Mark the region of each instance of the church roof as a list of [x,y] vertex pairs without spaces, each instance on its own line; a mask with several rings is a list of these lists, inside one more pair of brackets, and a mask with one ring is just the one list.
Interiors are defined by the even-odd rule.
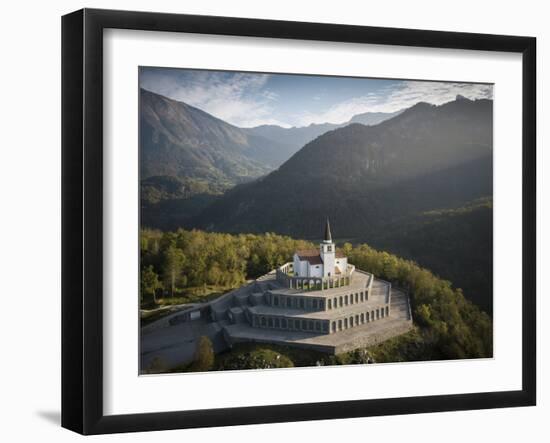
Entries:
[[[318,249],[308,249],[302,250],[295,251],[301,261],[309,261],[310,264],[322,264],[323,262],[321,258],[320,253]],[[335,258],[344,258],[345,256],[341,251],[337,250],[335,254]]]
[[310,264],[321,264],[323,263],[321,259],[319,250],[317,249],[308,249],[306,250],[302,250],[296,251],[296,253],[301,261],[309,261]]

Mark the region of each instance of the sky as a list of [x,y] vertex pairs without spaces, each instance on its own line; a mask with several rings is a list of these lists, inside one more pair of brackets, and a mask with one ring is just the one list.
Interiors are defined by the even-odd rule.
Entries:
[[313,123],[345,123],[355,115],[366,112],[392,112],[409,107],[421,101],[438,105],[453,100],[459,94],[471,99],[492,98],[492,85],[480,84],[358,78],[284,74],[272,74],[148,67],[141,67],[139,80],[140,87],[196,107],[238,127],[251,127],[267,124],[278,125],[284,127],[307,126]]

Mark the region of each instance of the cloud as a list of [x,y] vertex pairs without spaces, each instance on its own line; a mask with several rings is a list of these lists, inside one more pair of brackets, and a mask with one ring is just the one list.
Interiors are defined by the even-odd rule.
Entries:
[[471,99],[492,98],[493,89],[492,85],[420,81],[401,81],[349,99],[335,102],[328,107],[322,105],[325,99],[320,91],[300,100],[299,96],[293,97],[291,104],[282,101],[278,91],[270,87],[269,80],[272,75],[266,74],[151,68],[141,70],[140,85],[146,89],[192,105],[232,124],[241,127],[252,127],[265,124],[278,125],[283,127],[298,126],[307,126],[313,123],[345,123],[355,115],[367,112],[392,112],[412,106],[421,101],[438,105],[453,100],[459,94]]
[[278,95],[265,87],[270,76],[266,74],[228,73],[223,72],[159,70],[152,69],[142,71],[140,82],[141,87],[199,108],[215,116],[239,127],[250,127],[262,124],[275,124],[289,126],[284,123],[272,118],[273,112],[272,102],[278,100]]
[[492,98],[493,90],[492,85],[482,84],[455,83],[418,81],[405,81],[394,85],[385,87],[373,92],[341,102],[320,113],[315,113],[307,111],[295,116],[298,126],[306,126],[313,123],[319,124],[327,122],[339,124],[347,122],[355,115],[367,112],[394,112],[414,105],[419,102],[426,102],[438,105],[454,100],[458,94],[471,99]]

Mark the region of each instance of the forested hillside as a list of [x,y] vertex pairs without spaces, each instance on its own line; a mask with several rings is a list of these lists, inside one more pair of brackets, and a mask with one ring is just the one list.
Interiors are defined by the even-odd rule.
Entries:
[[[490,318],[464,296],[461,290],[454,288],[450,282],[438,278],[428,270],[419,266],[415,262],[403,259],[386,252],[380,252],[364,244],[354,247],[347,242],[342,249],[354,265],[407,290],[411,297],[414,324],[418,327],[414,332],[403,336],[377,351],[377,361],[398,361],[492,357],[492,323]],[[141,279],[142,303],[150,303],[155,292],[157,297],[178,297],[191,290],[215,286],[227,289],[239,286],[248,279],[256,277],[291,259],[294,250],[315,246],[307,242],[273,234],[254,235],[250,234],[231,235],[179,230],[175,232],[165,232],[146,230],[141,232]],[[209,296],[206,290],[202,296]]]
[[357,241],[367,241],[375,247],[392,252],[402,257],[409,258],[428,268],[440,276],[453,282],[456,287],[461,287],[467,297],[492,316],[493,309],[493,215],[492,198],[476,200],[458,208],[426,211],[415,216],[399,220],[387,226],[385,231],[376,236],[366,237]]
[[329,216],[339,228],[340,237],[361,237],[367,231],[387,224],[396,218],[436,208],[452,208],[476,198],[492,195],[492,101],[486,100],[473,101],[462,99],[439,106],[420,103],[393,118],[375,126],[354,124],[327,133],[305,146],[277,170],[249,185],[237,186],[205,210],[195,221],[196,226],[204,229],[231,232],[266,232],[271,231],[313,239],[318,233],[317,221]]

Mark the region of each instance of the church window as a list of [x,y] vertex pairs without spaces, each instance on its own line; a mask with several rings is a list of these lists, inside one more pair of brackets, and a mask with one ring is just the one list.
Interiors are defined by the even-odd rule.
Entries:
[[327,246],[327,251],[330,252],[332,252],[332,246],[330,245]]

